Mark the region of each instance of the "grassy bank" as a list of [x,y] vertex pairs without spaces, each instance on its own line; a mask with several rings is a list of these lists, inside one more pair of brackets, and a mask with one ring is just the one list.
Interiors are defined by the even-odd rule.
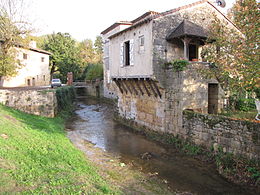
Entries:
[[26,114],[0,105],[0,194],[12,194],[16,193],[29,194],[82,194],[86,193],[91,194],[116,194],[117,192],[108,185],[98,174],[96,169],[88,161],[82,152],[75,148],[66,136],[64,130],[64,119],[58,117],[53,119]]

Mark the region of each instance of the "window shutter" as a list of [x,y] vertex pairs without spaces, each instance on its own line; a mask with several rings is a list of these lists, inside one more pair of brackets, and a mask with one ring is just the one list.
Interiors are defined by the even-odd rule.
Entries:
[[124,65],[124,43],[121,43],[120,48],[120,66],[123,67]]
[[130,41],[130,65],[134,65],[134,41],[132,38]]

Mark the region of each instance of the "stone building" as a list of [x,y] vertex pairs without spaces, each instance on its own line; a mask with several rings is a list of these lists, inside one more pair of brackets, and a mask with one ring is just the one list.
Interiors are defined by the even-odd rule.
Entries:
[[21,64],[22,65],[20,69],[17,69],[17,75],[13,77],[2,77],[0,81],[0,87],[15,87],[36,86],[42,86],[49,85],[50,81],[49,59],[49,57],[51,54],[50,52],[42,50],[38,48],[37,49],[36,43],[35,41],[31,41],[28,48],[22,47],[16,47],[17,53],[17,58]]
[[[197,70],[209,68],[209,64],[204,62],[200,53],[207,37],[208,28],[214,16],[218,17],[224,24],[231,28],[236,28],[232,22],[216,8],[217,5],[208,0],[203,0],[191,4],[160,13],[150,11],[130,22],[117,22],[102,32],[104,43],[104,83],[105,97],[113,97],[118,96],[118,107],[120,116],[133,121],[140,125],[156,131],[171,133],[177,135],[185,135],[183,128],[183,110],[188,109],[203,113],[217,113],[222,109],[225,101],[223,92],[216,79],[205,79]],[[172,67],[165,68],[164,63],[176,59],[185,59],[189,61],[189,64],[185,71],[173,71]]]

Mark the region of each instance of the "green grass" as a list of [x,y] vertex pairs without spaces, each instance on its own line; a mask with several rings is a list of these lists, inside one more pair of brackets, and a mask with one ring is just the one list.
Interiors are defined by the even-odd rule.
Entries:
[[[111,188],[102,178],[97,172],[96,168],[90,164],[82,152],[75,148],[66,136],[64,129],[64,120],[59,117],[53,119],[26,114],[0,105],[0,194],[88,194],[117,194],[118,192]],[[4,138],[3,134],[8,136],[8,138]]]
[[228,111],[224,113],[219,114],[221,115],[237,119],[241,119],[254,120],[257,113],[257,111],[256,110],[252,110],[250,111],[246,111],[248,112],[242,111]]

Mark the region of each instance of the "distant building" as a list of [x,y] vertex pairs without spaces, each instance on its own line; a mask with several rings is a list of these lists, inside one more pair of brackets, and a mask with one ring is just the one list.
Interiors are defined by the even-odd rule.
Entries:
[[[203,61],[201,54],[202,47],[206,44],[207,34],[209,26],[215,15],[228,27],[237,29],[227,17],[221,13],[211,1],[203,0],[161,13],[150,11],[130,22],[119,22],[114,24],[102,32],[104,43],[104,97],[118,97],[118,107],[120,116],[157,131],[174,133],[175,135],[179,131],[184,134],[186,132],[181,132],[182,126],[182,114],[183,110],[188,109],[203,113],[216,113],[220,111],[225,103],[224,93],[216,79],[205,79],[196,70],[209,68],[209,64]],[[189,61],[189,65],[185,71],[178,72],[174,72],[171,67],[165,68],[165,63],[175,59],[185,59]]]
[[15,87],[36,86],[42,86],[49,85],[50,81],[49,59],[49,57],[51,54],[50,52],[39,49],[36,47],[36,43],[35,41],[31,41],[28,48],[18,47],[16,47],[17,51],[17,58],[20,62],[23,65],[21,69],[17,69],[17,75],[13,77],[2,77],[0,81],[0,87]]

